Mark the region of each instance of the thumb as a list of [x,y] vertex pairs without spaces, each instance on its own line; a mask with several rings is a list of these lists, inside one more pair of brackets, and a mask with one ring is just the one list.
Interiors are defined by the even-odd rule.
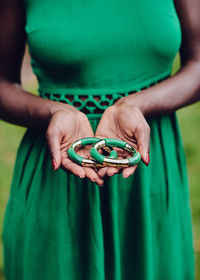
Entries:
[[56,170],[60,167],[61,163],[61,153],[60,146],[61,140],[59,134],[52,130],[48,129],[46,133],[46,135],[49,151],[51,159],[52,166],[54,170]]
[[137,141],[138,147],[138,149],[141,155],[142,159],[142,160],[148,167],[150,160],[149,152],[150,148],[150,129],[147,123],[144,127],[144,125],[137,128],[135,136]]

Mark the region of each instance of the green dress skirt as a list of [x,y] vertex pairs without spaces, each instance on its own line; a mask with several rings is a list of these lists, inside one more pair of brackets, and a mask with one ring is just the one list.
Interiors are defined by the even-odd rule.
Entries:
[[[188,184],[185,158],[175,113],[147,120],[151,128],[150,163],[148,167],[141,162],[133,175],[125,180],[120,173],[107,180],[102,188],[86,179],[82,179],[66,173],[61,169],[54,172],[51,165],[44,131],[27,129],[18,151],[4,223],[3,235],[5,272],[6,280],[194,280],[194,266]],[[157,0],[86,0],[23,0],[26,16],[26,31],[33,69],[39,81],[39,92],[42,97],[67,103],[88,111],[88,117],[94,130],[98,125],[101,115],[95,114],[95,109],[103,110],[117,99],[151,85],[170,74],[172,63],[181,43],[181,28],[172,0],[161,1]],[[101,101],[97,102],[93,95],[98,95]]]
[[[78,280],[82,279],[93,280],[193,280],[193,253],[187,179],[185,165],[185,160],[176,120],[174,114],[150,121],[151,131],[150,164],[147,168],[143,163],[140,163],[134,175],[127,179],[123,178],[121,174],[114,176],[106,182],[102,188],[86,179],[80,179],[72,175],[68,175],[61,169],[55,172],[52,169],[43,132],[28,130],[23,139],[18,153],[11,190],[10,198],[8,203],[4,226],[5,268],[6,279],[11,280]],[[99,118],[89,118],[93,128],[97,126]]]

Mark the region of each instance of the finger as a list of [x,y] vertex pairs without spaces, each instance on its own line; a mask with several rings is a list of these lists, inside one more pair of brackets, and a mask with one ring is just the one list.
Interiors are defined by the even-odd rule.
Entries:
[[98,175],[95,171],[94,169],[90,168],[86,167],[88,168],[84,168],[85,174],[85,176],[93,182],[94,182],[100,186],[102,186],[104,182]]
[[148,166],[150,161],[149,153],[150,147],[150,129],[148,125],[149,124],[145,124],[145,125],[138,127],[136,131],[135,135],[137,142],[139,151],[141,154],[142,159],[144,163]]
[[137,165],[133,165],[135,166],[128,167],[123,169],[122,173],[124,178],[127,178],[132,175],[135,171],[137,167]]
[[[92,168],[86,167],[84,169],[86,178],[90,179],[91,181],[96,183],[100,186],[102,186],[104,182],[99,176],[97,171]],[[89,147],[85,147],[81,149],[82,150],[77,151],[79,155],[83,157],[84,158],[91,158],[90,153],[90,149]]]
[[[109,167],[107,171],[107,175],[110,176],[112,176],[116,174],[121,173],[123,168],[121,167]],[[123,159],[127,157],[131,155],[126,151],[119,148],[114,149],[117,151],[118,155],[118,157],[116,158],[120,159],[118,160]]]
[[120,172],[120,168],[114,167],[109,167],[107,171],[107,175],[110,176],[112,176]]
[[81,178],[84,178],[85,176],[85,172],[83,168],[83,167],[80,166],[75,163],[74,163],[67,157],[62,160],[62,170],[63,168],[66,172],[70,172],[77,176]]
[[46,135],[49,151],[51,159],[53,169],[56,170],[60,167],[61,163],[61,155],[60,144],[61,142],[60,135],[57,133],[48,129],[46,133]]
[[101,178],[103,178],[107,175],[107,171],[108,167],[103,167],[101,168],[100,168],[98,172],[98,176]]

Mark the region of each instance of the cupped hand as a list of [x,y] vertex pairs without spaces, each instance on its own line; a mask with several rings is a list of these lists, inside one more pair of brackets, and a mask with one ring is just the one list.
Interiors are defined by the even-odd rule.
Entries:
[[[121,103],[123,104],[117,104],[110,107],[105,111],[96,130],[95,137],[102,138],[109,138],[120,139],[127,142],[134,147],[141,153],[142,160],[147,166],[150,160],[149,156],[150,134],[150,128],[143,115],[139,108],[127,104]],[[133,174],[137,167],[137,165],[121,169],[114,167],[109,167],[101,168],[98,173],[102,179],[105,175],[111,176],[122,171],[124,179]],[[118,154],[120,158],[123,158],[129,156],[128,152],[122,150],[118,150]]]
[[[67,172],[72,173],[77,176],[81,178],[85,177],[96,183],[100,186],[103,184],[103,180],[99,176],[95,170],[91,168],[79,166],[79,165],[71,161],[66,151],[69,146],[74,142],[82,138],[89,137],[94,137],[94,134],[88,119],[85,115],[77,110],[62,109],[57,111],[52,115],[46,134],[47,141],[51,158],[53,169],[56,170],[60,167]],[[80,155],[87,158],[89,157],[89,152],[88,147],[80,150]]]

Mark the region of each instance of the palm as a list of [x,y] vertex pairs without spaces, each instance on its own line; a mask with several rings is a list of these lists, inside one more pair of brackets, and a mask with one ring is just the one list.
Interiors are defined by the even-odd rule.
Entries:
[[[98,127],[96,131],[96,137],[103,138],[110,138],[119,139],[123,140],[127,142],[138,150],[142,147],[141,140],[142,137],[140,136],[144,134],[144,131],[148,131],[147,125],[145,120],[143,116],[140,111],[131,107],[127,106],[126,108],[121,108],[116,114],[116,109],[111,107],[107,109],[103,115]],[[119,172],[119,168],[113,168],[111,167],[106,169],[98,171],[101,177],[107,173],[107,175],[113,175]],[[125,168],[122,170],[124,177],[130,176],[135,170],[137,166]],[[130,154],[123,150],[117,149],[119,158],[122,158],[130,156]],[[148,134],[147,137],[148,139]]]
[[[74,142],[82,138],[89,137],[94,137],[94,134],[87,117],[82,114],[73,115],[68,112],[62,112],[57,113],[52,119],[49,126],[47,136],[50,151],[50,153],[52,149],[54,151],[53,158],[55,158],[55,154],[57,149],[57,161],[59,162],[59,166],[67,172],[70,172],[82,178],[86,177],[100,185],[104,182],[99,177],[97,173],[94,169],[90,168],[83,167],[71,161],[71,160],[68,156],[67,152],[67,148]],[[82,156],[88,158],[89,156],[88,148],[84,148],[86,149],[81,149],[80,154]]]

